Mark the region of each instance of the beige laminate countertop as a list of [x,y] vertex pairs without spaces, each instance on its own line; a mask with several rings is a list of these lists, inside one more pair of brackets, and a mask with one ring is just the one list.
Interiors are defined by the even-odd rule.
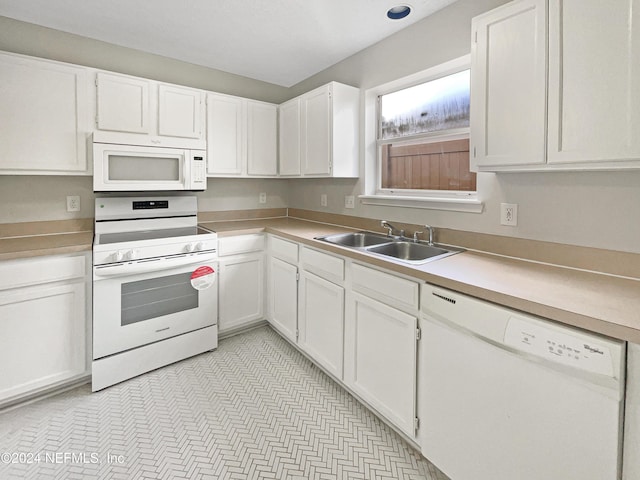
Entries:
[[40,256],[73,253],[92,250],[93,232],[86,232],[64,233],[4,238],[0,238],[0,260],[7,260]]
[[291,218],[268,219],[200,223],[205,227],[217,232],[220,237],[263,232],[272,233],[302,243],[359,260],[488,301],[623,340],[640,343],[640,281],[608,275],[478,252],[468,251],[418,266],[414,266],[380,258],[364,253],[314,240],[315,236],[357,230]]
[[[316,236],[355,230],[356,229],[285,217],[280,218],[200,223],[205,227],[217,232],[219,237],[265,232],[275,234],[292,240],[420,279],[436,285],[519,310],[606,335],[640,344],[640,281],[608,275],[472,251],[468,251],[419,266],[413,266],[315,240]],[[84,232],[0,238],[0,260],[5,260],[88,251],[92,249],[93,232]]]

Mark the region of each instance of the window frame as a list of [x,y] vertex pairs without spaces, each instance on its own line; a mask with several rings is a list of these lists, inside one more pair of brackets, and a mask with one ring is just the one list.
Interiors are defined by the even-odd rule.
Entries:
[[413,143],[425,143],[425,139],[436,142],[469,138],[469,127],[430,132],[391,139],[379,140],[381,128],[380,96],[391,93],[471,68],[470,55],[465,56],[443,63],[423,71],[365,90],[365,99],[365,194],[359,197],[364,204],[462,211],[480,213],[484,207],[479,198],[480,183],[476,182],[476,191],[456,191],[412,189],[390,189],[381,187],[381,171],[382,167],[381,152],[382,145],[391,143],[407,145]]

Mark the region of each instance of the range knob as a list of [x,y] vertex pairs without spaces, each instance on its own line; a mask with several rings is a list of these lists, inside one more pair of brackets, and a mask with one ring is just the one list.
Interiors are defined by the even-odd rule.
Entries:
[[119,250],[111,254],[111,257],[114,262],[118,262],[123,261],[124,257],[124,253],[123,252]]
[[195,242],[185,245],[184,250],[187,252],[197,252],[202,250],[204,246],[202,242]]
[[137,250],[133,249],[131,249],[124,254],[124,258],[127,260],[132,260],[136,258],[138,253]]

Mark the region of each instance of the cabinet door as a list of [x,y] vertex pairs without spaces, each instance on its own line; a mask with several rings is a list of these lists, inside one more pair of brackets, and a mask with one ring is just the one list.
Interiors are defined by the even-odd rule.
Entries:
[[227,332],[243,326],[255,320],[264,319],[263,294],[264,263],[263,254],[225,258],[220,260],[219,269],[219,319],[218,328],[221,333]]
[[301,271],[299,286],[299,334],[298,343],[301,348],[338,379],[343,379],[343,338],[344,316],[344,288],[305,271]]
[[345,325],[345,382],[348,386],[410,437],[415,437],[416,399],[417,317],[400,311],[362,295],[354,293],[349,296]]
[[285,262],[277,258],[271,257],[269,268],[269,321],[279,332],[292,341],[296,342],[298,304],[297,299],[297,293],[298,283],[297,279],[298,271],[297,266]]
[[640,29],[640,0],[622,0],[611,2],[596,0],[559,0],[550,2],[549,21],[549,128],[548,162],[581,162],[640,159]]
[[202,92],[196,90],[161,84],[158,88],[158,135],[167,136],[202,139]]
[[243,145],[244,141],[243,122],[243,98],[217,94],[207,94],[207,133],[208,175],[241,175],[243,171],[244,156]]
[[277,175],[277,106],[263,102],[247,101],[247,173],[250,175]]
[[5,367],[0,378],[0,401],[46,387],[82,374],[86,367],[85,346],[86,342],[85,321],[85,286],[83,282],[27,287],[0,293],[0,363]]
[[302,134],[301,138],[303,155],[302,154],[303,175],[331,175],[331,169],[331,98],[329,86],[324,86],[303,96],[301,109],[302,115]]
[[0,169],[17,171],[22,174],[30,171],[75,172],[87,171],[86,152],[86,136],[89,129],[89,108],[88,79],[85,69],[14,55],[0,54]]
[[283,176],[300,175],[301,171],[300,165],[300,99],[296,98],[279,106],[279,174]]
[[470,133],[471,137],[472,165],[478,166],[536,164],[545,163],[546,113],[546,0],[525,0],[510,3],[472,20],[472,56]]
[[149,106],[151,82],[143,79],[98,72],[97,77],[97,128],[101,130],[147,134],[151,133],[150,112]]

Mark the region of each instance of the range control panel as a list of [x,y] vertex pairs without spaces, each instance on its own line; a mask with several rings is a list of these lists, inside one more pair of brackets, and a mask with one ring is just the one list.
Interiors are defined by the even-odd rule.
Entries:
[[554,330],[538,323],[534,323],[512,315],[508,322],[504,338],[505,344],[518,350],[538,356],[554,362],[570,366],[594,373],[614,377],[613,361],[610,348],[602,342],[598,342],[586,335],[572,335]]

